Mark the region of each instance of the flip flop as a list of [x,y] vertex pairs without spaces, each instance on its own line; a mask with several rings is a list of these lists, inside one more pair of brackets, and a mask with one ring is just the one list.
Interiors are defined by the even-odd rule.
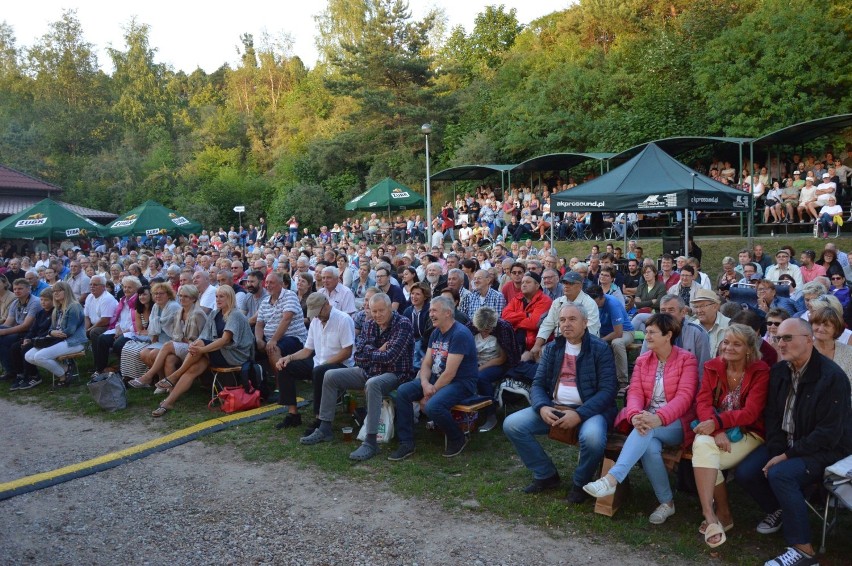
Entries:
[[[701,522],[701,524],[698,530],[699,534],[704,535],[707,527],[707,522],[706,520]],[[733,529],[734,525],[733,521],[732,523],[723,527],[725,533],[726,533]]]
[[153,411],[152,410],[151,416],[157,418],[164,416],[167,412],[171,410],[171,409],[161,405],[158,408]]
[[127,384],[134,388],[149,388],[152,386],[151,385],[140,381],[139,379],[133,379],[127,382],[129,383]]
[[167,378],[163,378],[163,379],[158,382],[157,381],[156,388],[167,390],[168,390],[174,387],[174,384]]
[[[707,526],[704,536],[705,543],[711,548],[715,548],[722,545],[726,542],[726,535],[720,523],[712,523]],[[716,536],[720,536],[720,539],[714,543],[709,542],[709,539]]]

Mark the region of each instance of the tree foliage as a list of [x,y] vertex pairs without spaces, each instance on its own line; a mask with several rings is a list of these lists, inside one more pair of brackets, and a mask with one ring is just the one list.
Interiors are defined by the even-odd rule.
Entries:
[[104,73],[74,11],[63,11],[32,46],[18,46],[12,26],[0,22],[0,162],[64,186],[67,200],[119,213],[152,197],[212,226],[236,223],[233,205],[247,206],[246,223],[265,211],[274,225],[296,213],[309,228],[340,219],[344,202],[387,175],[413,187],[422,186],[425,156],[421,124],[431,122],[430,146],[433,169],[473,162],[518,162],[539,154],[561,151],[618,151],[647,140],[676,135],[757,136],[791,123],[852,110],[852,71],[848,56],[852,27],[850,3],[795,0],[585,0],[531,22],[519,23],[516,12],[501,5],[485,6],[468,33],[461,25],[445,33],[443,13],[434,10],[415,20],[405,0],[330,0],[316,21],[320,62],[310,69],[292,52],[292,41],[285,32],[224,38],[238,44],[239,63],[209,73],[176,71],[159,60],[156,46],[150,45],[148,24],[131,19],[124,29],[125,45],[107,50],[114,70]]

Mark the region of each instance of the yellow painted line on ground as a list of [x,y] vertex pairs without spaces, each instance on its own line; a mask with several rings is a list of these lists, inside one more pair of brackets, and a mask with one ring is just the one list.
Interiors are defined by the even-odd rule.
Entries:
[[92,473],[98,467],[114,467],[125,461],[131,461],[142,457],[147,452],[153,452],[160,448],[165,449],[170,444],[186,439],[191,436],[197,436],[218,427],[225,427],[245,421],[252,421],[279,413],[287,409],[283,405],[272,404],[264,407],[243,412],[220,416],[134,446],[50,471],[28,476],[0,484],[0,500],[8,498],[10,492],[44,483],[44,487],[61,483],[63,476],[71,479]]

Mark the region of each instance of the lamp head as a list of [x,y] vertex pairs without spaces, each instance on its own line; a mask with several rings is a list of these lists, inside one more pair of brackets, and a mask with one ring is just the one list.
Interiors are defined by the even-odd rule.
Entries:
[[421,132],[426,135],[428,135],[432,133],[432,129],[431,124],[427,123],[421,126]]

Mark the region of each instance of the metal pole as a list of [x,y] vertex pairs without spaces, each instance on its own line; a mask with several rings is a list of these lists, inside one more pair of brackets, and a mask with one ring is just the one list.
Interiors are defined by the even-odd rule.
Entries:
[[750,206],[749,207],[747,227],[747,247],[752,250],[753,247],[753,237],[754,207],[755,205],[753,197],[754,175],[753,177],[754,159],[754,143],[750,142],[750,164],[751,172],[750,170],[751,183],[749,191]]
[[432,220],[431,197],[430,170],[429,143],[429,134],[432,132],[431,125],[427,123],[420,128],[425,137],[426,143],[425,149],[426,153],[426,211],[427,221],[426,219],[428,239],[427,245],[431,246],[432,234]]

